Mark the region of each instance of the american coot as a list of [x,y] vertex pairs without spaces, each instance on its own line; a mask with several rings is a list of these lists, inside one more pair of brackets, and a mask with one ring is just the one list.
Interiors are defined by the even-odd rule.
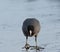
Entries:
[[40,30],[40,24],[38,20],[34,18],[27,18],[23,23],[22,30],[24,34],[26,37],[26,44],[25,48],[28,49],[29,49],[29,46],[27,45],[29,45],[27,41],[28,41],[28,37],[30,37],[34,36],[35,37],[36,47],[37,45],[37,36]]

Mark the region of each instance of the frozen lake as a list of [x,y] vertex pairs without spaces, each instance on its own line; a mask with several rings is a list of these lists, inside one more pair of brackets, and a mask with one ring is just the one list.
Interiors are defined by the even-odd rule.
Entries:
[[[60,52],[60,0],[0,0],[0,52],[24,52],[26,51],[22,51],[22,48],[25,44],[25,40],[26,42],[25,37],[22,32],[22,24],[25,19],[30,17],[33,18],[31,17],[36,18],[40,21],[41,26],[41,30],[38,36],[38,45],[41,46],[45,47],[46,48],[42,51],[40,52]],[[34,37],[30,38],[29,39],[29,44],[34,45],[35,45],[34,38]],[[36,52],[34,51],[28,51],[31,52]],[[33,40],[33,41],[30,40],[34,39]]]

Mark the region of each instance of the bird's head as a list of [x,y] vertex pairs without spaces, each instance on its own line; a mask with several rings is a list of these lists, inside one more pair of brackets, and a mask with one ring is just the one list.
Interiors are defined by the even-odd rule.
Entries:
[[29,24],[28,29],[29,36],[33,36],[34,28],[31,24],[30,26]]
[[32,30],[29,30],[30,37],[32,34]]

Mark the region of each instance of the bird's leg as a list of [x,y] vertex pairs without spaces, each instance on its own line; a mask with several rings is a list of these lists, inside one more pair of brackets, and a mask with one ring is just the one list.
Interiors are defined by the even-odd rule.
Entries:
[[27,41],[28,41],[28,37],[26,37],[26,44],[28,44]]
[[36,47],[36,51],[39,50],[40,52],[40,49],[44,49],[44,48],[37,46],[37,36],[35,36],[35,41],[36,45],[35,49]]
[[35,39],[36,47],[37,49],[37,36],[35,36]]
[[37,36],[35,34],[35,38],[36,48],[35,46],[36,52],[38,51],[36,50],[40,50],[38,46],[37,45]]
[[25,48],[27,51],[30,47],[30,46],[27,41],[28,41],[28,37],[27,35],[26,40]]

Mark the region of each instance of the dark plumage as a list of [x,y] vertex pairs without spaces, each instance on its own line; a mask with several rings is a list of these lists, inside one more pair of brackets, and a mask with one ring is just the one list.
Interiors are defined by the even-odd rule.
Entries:
[[38,20],[34,18],[30,18],[26,19],[23,23],[22,30],[24,34],[26,37],[26,45],[27,43],[28,37],[30,37],[34,36],[35,37],[36,45],[37,47],[37,36],[40,30],[40,24]]

